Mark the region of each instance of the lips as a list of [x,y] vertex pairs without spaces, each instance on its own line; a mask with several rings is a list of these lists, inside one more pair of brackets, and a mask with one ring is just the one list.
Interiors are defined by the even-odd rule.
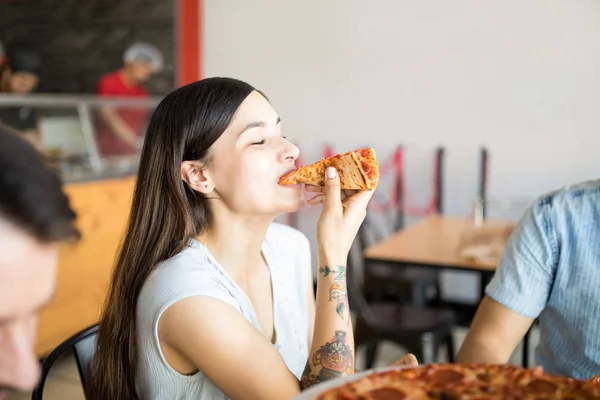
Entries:
[[278,181],[282,178],[293,172],[297,170],[297,168],[293,168],[288,170],[278,178],[277,179]]

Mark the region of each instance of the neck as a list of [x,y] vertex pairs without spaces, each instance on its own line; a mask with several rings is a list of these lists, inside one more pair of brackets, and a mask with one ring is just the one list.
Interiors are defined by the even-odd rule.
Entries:
[[243,274],[259,265],[263,260],[261,249],[268,227],[274,218],[267,216],[246,216],[234,215],[228,212],[215,212],[213,216],[213,223],[211,228],[196,238],[206,246],[224,269],[233,275]]
[[121,76],[123,80],[127,86],[137,86],[140,84],[139,83],[133,76],[127,68],[122,68],[120,72]]

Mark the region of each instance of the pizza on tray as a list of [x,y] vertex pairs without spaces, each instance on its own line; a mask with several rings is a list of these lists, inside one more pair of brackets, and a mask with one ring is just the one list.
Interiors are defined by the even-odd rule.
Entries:
[[318,162],[313,164],[301,167],[285,175],[279,179],[279,184],[283,185],[304,184],[308,184],[318,186],[324,186],[324,174],[326,168],[332,166],[336,168],[340,177],[341,189],[366,190],[373,190],[377,186],[379,179],[379,167],[375,153],[372,148],[367,148],[336,155],[332,157],[325,158]]
[[600,399],[600,384],[597,377],[589,381],[578,380],[544,373],[541,368],[527,369],[512,365],[454,364],[429,364],[421,367],[388,370],[381,372],[375,372],[365,377],[326,391],[318,396],[316,400],[481,400],[491,400],[502,399],[506,400],[561,399],[565,400],[586,399]]

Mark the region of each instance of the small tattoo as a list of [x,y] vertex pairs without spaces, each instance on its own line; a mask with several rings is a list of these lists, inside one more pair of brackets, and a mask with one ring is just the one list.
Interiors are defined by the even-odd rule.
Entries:
[[335,280],[340,280],[344,278],[345,271],[345,267],[343,266],[338,266],[337,269],[332,269],[328,266],[323,266],[325,267],[320,267],[319,272],[324,273],[324,277],[326,277],[330,274],[336,274]]
[[336,312],[341,318],[349,323],[350,319],[349,314],[349,308],[347,292],[347,287],[345,277],[345,267],[339,265],[335,270],[327,266],[319,268],[319,272],[325,277],[329,276],[330,274],[334,276],[334,282],[330,288],[329,293],[329,301],[333,302],[335,299],[336,305]]

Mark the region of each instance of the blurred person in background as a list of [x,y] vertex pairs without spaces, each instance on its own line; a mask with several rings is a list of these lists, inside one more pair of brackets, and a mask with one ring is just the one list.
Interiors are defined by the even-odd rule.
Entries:
[[[154,74],[163,69],[163,57],[160,51],[152,45],[147,43],[135,43],[126,50],[123,56],[124,63],[123,67],[102,77],[97,86],[96,95],[103,97],[145,98],[149,95],[142,85]],[[100,153],[105,156],[114,156],[135,154],[141,146],[142,134],[145,129],[149,114],[148,110],[127,106],[106,106],[100,108],[97,126],[97,137]]]
[[59,177],[47,167],[41,156],[21,137],[0,126],[0,399],[5,398],[9,391],[30,391],[38,381],[39,365],[34,349],[37,315],[39,311],[53,296],[59,246],[62,242],[79,237],[75,225],[75,215],[63,190]]
[[[5,64],[0,66],[0,94],[17,95],[25,95],[29,94],[35,90],[39,82],[39,74],[42,63],[40,58],[35,52],[22,48],[17,48],[8,50]],[[0,124],[12,131],[21,134],[39,150],[42,150],[41,138],[38,126],[38,115],[33,107],[22,105],[0,105]]]

